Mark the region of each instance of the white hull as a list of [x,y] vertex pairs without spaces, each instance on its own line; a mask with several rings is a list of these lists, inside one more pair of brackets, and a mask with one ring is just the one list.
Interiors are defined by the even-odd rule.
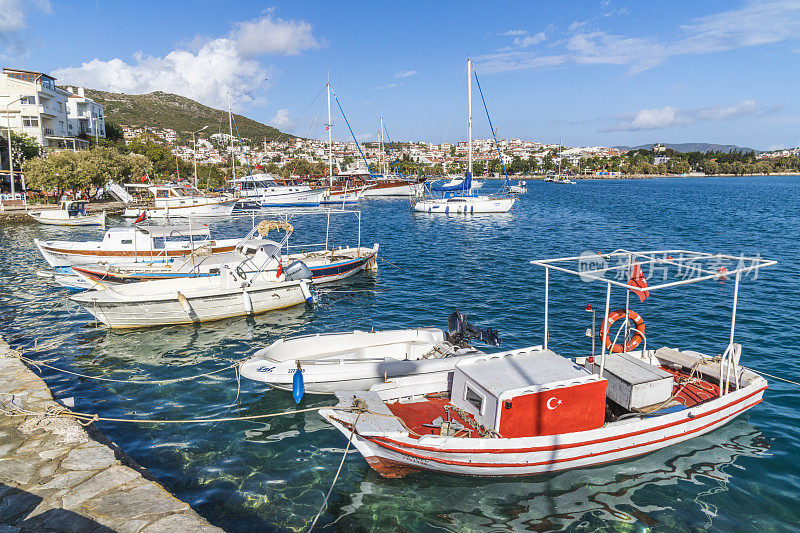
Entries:
[[413,210],[417,212],[448,214],[466,214],[489,213],[506,213],[512,208],[516,199],[514,198],[499,198],[484,196],[480,196],[474,197],[466,196],[464,197],[458,197],[442,199],[426,199],[417,201],[413,205]]
[[[111,328],[133,328],[206,322],[251,314],[257,314],[302,304],[310,298],[309,281],[297,281],[262,283],[246,288],[236,287],[221,289],[219,277],[211,278],[189,278],[185,280],[162,280],[129,285],[138,294],[122,293],[114,288],[84,293],[72,297],[98,320]],[[148,297],[147,291],[160,283],[159,288],[172,285],[176,289],[167,294],[158,294]],[[185,300],[182,303],[179,291]]]
[[[511,476],[530,475],[598,465],[627,459],[652,452],[715,430],[762,401],[763,392],[767,387],[766,380],[750,372],[747,386],[717,398],[678,412],[645,418],[624,420],[608,423],[598,429],[555,435],[513,438],[471,438],[428,435],[413,439],[397,422],[395,431],[369,425],[371,420],[362,414],[357,427],[366,429],[353,435],[353,443],[371,466],[385,475],[402,474],[417,470],[430,470],[454,474],[477,476]],[[349,437],[357,413],[325,408],[319,413]],[[391,391],[363,393],[371,411],[388,412],[382,401]],[[338,406],[350,406],[351,395]],[[425,394],[421,389],[416,394]]]
[[326,195],[326,189],[311,189],[311,190],[266,194],[254,197],[248,197],[248,199],[253,199],[259,201],[262,207],[275,206],[305,206],[309,205],[313,206],[318,205],[322,202]]
[[435,328],[411,329],[370,332],[358,331],[343,333],[310,335],[280,340],[259,351],[241,365],[240,370],[243,377],[263,382],[280,389],[291,390],[295,372],[299,362],[303,375],[305,392],[317,394],[330,394],[340,390],[365,390],[388,379],[406,376],[418,376],[428,374],[446,374],[452,371],[456,363],[472,354],[481,354],[476,349],[460,350],[445,342],[443,332]]
[[371,187],[365,191],[364,195],[368,197],[413,197],[420,196],[424,188],[423,184],[410,183],[402,185],[398,185],[387,187],[382,187],[379,185],[375,187]]
[[[56,268],[90,264],[101,262],[112,263],[153,261],[158,262],[170,261],[190,254],[194,250],[209,250],[210,241],[199,240],[194,242],[193,249],[187,240],[185,244],[178,243],[174,246],[170,242],[165,249],[137,249],[132,245],[121,244],[111,247],[104,247],[102,242],[41,241],[34,238],[35,243],[44,258],[52,267]],[[240,239],[217,239],[210,248],[211,253],[226,253],[234,250]]]
[[[45,211],[29,214],[33,219],[42,224],[65,226],[89,226],[96,225],[105,226],[105,221],[106,215],[105,211],[97,214],[68,217],[64,211],[57,211]],[[66,216],[59,216],[63,213]]]
[[164,218],[211,217],[226,217],[232,214],[234,207],[238,200],[236,199],[226,199],[219,201],[205,201],[193,205],[156,207],[129,207],[125,209],[122,216],[128,218],[136,218],[140,216],[143,211],[147,211],[147,218]]

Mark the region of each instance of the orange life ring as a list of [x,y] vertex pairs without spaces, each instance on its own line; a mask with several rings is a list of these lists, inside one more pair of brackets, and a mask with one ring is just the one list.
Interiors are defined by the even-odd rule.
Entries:
[[599,335],[604,341],[607,349],[614,353],[633,350],[644,340],[645,323],[641,316],[633,310],[629,310],[627,316],[634,324],[635,329],[631,338],[624,346],[618,343],[612,345],[612,341],[607,333],[615,322],[625,316],[625,309],[619,309],[610,313],[606,319],[601,325]]

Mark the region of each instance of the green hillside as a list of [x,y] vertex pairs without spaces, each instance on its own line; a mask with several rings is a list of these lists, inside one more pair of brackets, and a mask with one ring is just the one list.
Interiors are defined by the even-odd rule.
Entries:
[[[227,111],[213,109],[188,98],[158,91],[141,95],[113,93],[90,89],[86,89],[86,96],[103,105],[108,121],[121,125],[154,127],[172,129],[185,138],[187,132],[197,131],[206,126],[205,135],[221,132],[229,133],[229,124]],[[249,139],[255,144],[265,140],[287,140],[295,137],[241,115],[233,114],[241,137]]]

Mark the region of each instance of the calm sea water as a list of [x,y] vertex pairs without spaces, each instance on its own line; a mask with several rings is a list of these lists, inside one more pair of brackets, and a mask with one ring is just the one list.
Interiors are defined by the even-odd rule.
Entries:
[[[193,327],[177,327],[118,333],[89,326],[90,316],[64,298],[69,293],[34,275],[47,265],[36,251],[32,238],[99,238],[102,230],[64,230],[31,224],[0,225],[0,307],[3,338],[32,357],[59,359],[55,364],[85,374],[117,378],[166,379],[190,376],[225,367],[284,335],[371,328],[446,327],[446,317],[457,306],[475,324],[499,329],[506,349],[542,343],[543,272],[527,260],[577,254],[587,250],[679,248],[714,252],[757,254],[780,262],[741,284],[736,340],[743,344],[743,364],[800,382],[797,354],[799,317],[800,177],[585,181],[568,187],[534,182],[511,214],[465,218],[412,214],[406,200],[373,200],[363,203],[363,243],[381,243],[380,273],[321,290],[319,306]],[[730,424],[709,434],[632,461],[538,477],[482,480],[422,473],[399,480],[381,479],[357,453],[350,453],[320,524],[329,530],[644,530],[800,530],[800,387],[772,380],[764,402]],[[98,424],[104,433],[209,521],[231,531],[304,530],[318,510],[346,445],[346,439],[312,412],[262,422],[217,423],[212,425]],[[248,415],[293,409],[291,395],[243,379],[239,393],[233,372],[169,385],[102,383],[44,370],[43,376],[58,396],[75,398],[76,410],[114,417],[186,418]],[[655,294],[634,308],[646,319],[649,343],[719,354],[727,342],[733,282],[710,282]],[[605,288],[551,276],[551,346],[565,356],[587,355],[592,343],[583,333],[591,322],[584,305],[602,306]],[[297,242],[324,239],[324,217],[295,218]],[[357,219],[350,215],[332,223],[335,244],[349,244],[356,237]],[[212,222],[216,237],[241,235],[250,221]],[[303,407],[333,403],[330,398],[306,396]],[[625,305],[621,292],[614,303]]]

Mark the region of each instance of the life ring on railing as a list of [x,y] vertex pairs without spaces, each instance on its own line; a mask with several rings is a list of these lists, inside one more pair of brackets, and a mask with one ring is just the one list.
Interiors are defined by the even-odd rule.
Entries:
[[628,310],[628,317],[634,324],[633,334],[630,340],[624,345],[618,343],[612,345],[612,340],[607,333],[615,322],[625,316],[625,309],[619,309],[610,313],[604,322],[601,324],[599,334],[605,343],[607,349],[614,353],[619,353],[634,350],[644,339],[645,322],[639,314],[632,310]]

